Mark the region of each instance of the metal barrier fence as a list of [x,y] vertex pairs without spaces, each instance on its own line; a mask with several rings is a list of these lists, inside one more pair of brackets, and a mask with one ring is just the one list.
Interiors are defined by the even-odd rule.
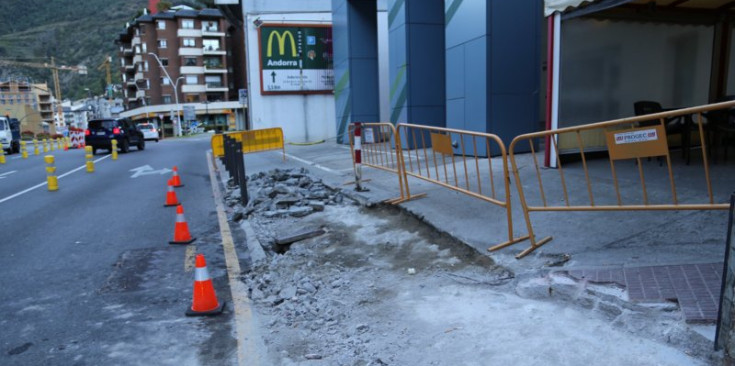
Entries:
[[[398,124],[396,128],[400,168],[406,188],[406,199],[412,199],[408,183],[409,176],[453,190],[504,208],[507,215],[508,241],[492,247],[498,249],[526,239],[529,236],[513,237],[513,229],[509,176],[505,145],[497,135],[461,130],[410,124]],[[493,167],[492,155],[498,155],[501,161],[495,160],[497,167]],[[499,168],[499,173],[494,171]]]
[[285,146],[282,128],[272,128],[244,131],[236,131],[223,134],[216,134],[212,136],[211,141],[212,150],[214,156],[221,157],[225,154],[223,135],[226,135],[240,142],[242,146],[242,152],[245,154],[249,153],[281,149],[283,153],[283,159],[285,162]]
[[[399,203],[405,201],[410,194],[407,187],[404,182],[404,178],[401,169],[401,163],[402,156],[400,143],[396,145],[396,130],[394,124],[377,122],[359,123],[359,134],[356,134],[356,128],[355,123],[349,125],[348,132],[351,152],[353,159],[353,169],[355,170],[356,182],[359,190],[359,181],[362,177],[359,165],[366,166],[396,174],[399,183],[400,197],[386,201],[390,203]],[[356,137],[360,138],[357,144]]]
[[[708,140],[719,137],[712,114],[735,107],[735,102],[720,103],[548,131],[520,135],[513,139],[509,147],[509,155],[531,245],[515,257],[521,258],[549,241],[552,237],[536,240],[530,217],[530,212],[575,211],[689,210],[726,210],[729,206],[724,203],[715,203],[712,185],[708,155]],[[699,143],[702,153],[702,168],[698,173],[695,167],[689,165],[688,154],[686,169],[676,177],[681,180],[700,180],[701,187],[706,187],[706,193],[687,191],[684,200],[678,193],[668,144],[667,127],[671,130],[679,131],[682,148],[689,148],[694,133],[698,135]],[[514,152],[516,147],[526,143],[530,146],[532,159],[535,170],[538,190],[533,192],[523,185],[519,171],[519,160]],[[557,169],[540,170],[535,147],[543,143],[549,143],[551,152],[558,163]],[[643,158],[653,158],[665,158],[667,173],[650,174],[649,179],[658,190],[648,192],[644,170],[649,169],[662,169],[663,161],[656,164],[644,164]],[[576,168],[582,168],[578,179],[568,179],[563,166],[562,153],[569,163],[571,156],[576,157]],[[640,179],[640,194],[620,189],[620,172],[629,183],[634,178]],[[589,161],[588,157],[594,150],[608,155],[608,161]],[[601,143],[597,146],[591,147],[589,141],[598,136]],[[610,177],[600,173],[605,170],[601,163],[609,164]],[[616,169],[616,162],[621,160],[635,160],[620,164],[625,169]],[[677,126],[669,123],[675,116],[683,121]],[[586,193],[581,195],[570,195],[569,191]],[[554,190],[554,197],[547,195],[547,190]],[[612,192],[614,186],[614,198],[605,200]],[[558,203],[557,196],[563,197],[562,203]],[[597,169],[591,174],[591,165]],[[566,146],[560,147],[563,142]]]

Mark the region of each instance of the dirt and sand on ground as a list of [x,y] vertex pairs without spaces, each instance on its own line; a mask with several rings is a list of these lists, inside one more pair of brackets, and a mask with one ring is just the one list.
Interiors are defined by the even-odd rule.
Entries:
[[[519,278],[486,256],[393,206],[363,207],[302,170],[273,171],[252,176],[249,181],[250,205],[242,208],[237,202],[237,191],[229,190],[228,201],[237,220],[247,219],[265,250],[266,258],[253,264],[242,277],[249,290],[264,342],[268,349],[267,364],[278,365],[698,365],[713,364],[717,361],[706,348],[712,346],[702,339],[692,340],[678,313],[670,308],[657,309],[625,304],[621,289],[580,287],[567,278],[545,273]],[[312,231],[316,236],[285,245],[275,244],[280,238]]]

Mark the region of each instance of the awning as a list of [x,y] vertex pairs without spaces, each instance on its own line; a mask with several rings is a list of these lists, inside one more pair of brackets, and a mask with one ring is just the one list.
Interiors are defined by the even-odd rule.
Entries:
[[696,10],[724,11],[733,10],[735,3],[731,0],[545,0],[545,16],[549,16],[556,12],[560,12],[565,13],[574,12],[575,16],[579,16],[588,14],[618,6],[623,4],[630,3],[634,5],[659,7],[668,9],[685,10],[689,9]]

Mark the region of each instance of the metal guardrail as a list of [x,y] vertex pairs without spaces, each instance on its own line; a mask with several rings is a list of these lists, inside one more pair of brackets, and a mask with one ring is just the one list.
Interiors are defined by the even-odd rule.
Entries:
[[[402,158],[402,168],[407,195],[407,199],[412,199],[408,186],[408,176],[438,185],[499,206],[505,209],[507,218],[508,240],[493,247],[498,249],[527,239],[528,236],[514,237],[511,205],[509,175],[505,145],[497,135],[486,133],[411,124],[398,124],[397,129],[400,150],[406,151]],[[493,167],[492,155],[500,156],[500,167]]]
[[[726,210],[729,206],[724,203],[715,203],[710,174],[707,138],[713,132],[708,129],[704,114],[713,111],[735,107],[735,102],[720,103],[578,126],[521,135],[514,138],[509,147],[509,156],[530,240],[531,246],[515,256],[521,258],[552,239],[547,237],[537,241],[530,218],[530,212],[575,211],[627,211],[650,210]],[[666,131],[666,119],[672,117],[684,117],[696,124],[702,156],[701,182],[707,193],[697,196],[697,200],[682,202],[677,190]],[[582,135],[591,131],[605,134],[611,176],[602,178],[591,176]],[[670,192],[670,200],[662,202],[659,194],[656,202],[649,196],[642,158],[665,157],[667,172],[667,188]],[[560,136],[570,137],[577,142],[576,154],[581,163],[585,181],[573,190],[585,192],[587,197],[581,203],[578,195],[570,195],[569,185],[580,183],[566,177],[559,146]],[[640,181],[640,197],[622,196],[616,162],[621,160],[635,160]],[[538,190],[533,190],[528,186],[524,187],[519,171],[519,166],[514,148],[526,142],[530,147],[538,185]],[[534,146],[545,141],[549,144],[558,164],[556,171],[557,177],[551,180],[552,170],[541,171]],[[615,188],[615,202],[603,202],[595,198],[596,185],[609,184],[610,180]],[[553,185],[563,192],[563,205],[547,198],[545,188]],[[686,171],[686,178],[691,179],[694,172]],[[643,126],[648,121],[654,121],[655,125]],[[660,179],[663,174],[658,174],[650,179]],[[685,125],[680,128],[689,128]]]
[[258,152],[273,150],[282,150],[283,154],[283,159],[285,162],[285,146],[282,128],[272,128],[244,131],[240,131],[228,132],[224,134],[216,134],[211,137],[211,145],[214,156],[221,157],[225,155],[224,142],[224,135],[228,136],[241,143],[243,154]]

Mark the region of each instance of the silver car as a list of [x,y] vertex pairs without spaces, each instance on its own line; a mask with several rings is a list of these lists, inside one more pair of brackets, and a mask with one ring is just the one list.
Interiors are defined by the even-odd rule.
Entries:
[[146,140],[154,140],[158,143],[159,137],[159,132],[158,130],[154,124],[146,123],[142,123],[137,125],[138,129],[143,133],[145,141]]

